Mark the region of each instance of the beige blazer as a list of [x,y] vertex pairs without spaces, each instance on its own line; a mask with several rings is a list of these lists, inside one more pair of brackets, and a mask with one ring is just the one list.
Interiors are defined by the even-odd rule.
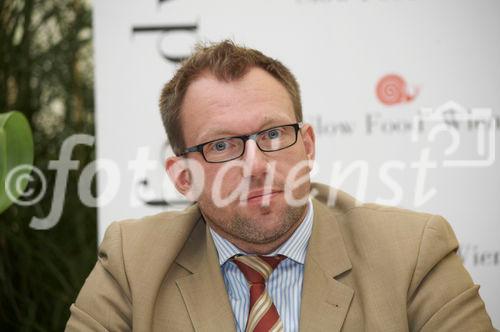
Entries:
[[[330,188],[316,183],[313,188],[320,191],[313,201],[314,207],[313,229],[306,257],[300,319],[300,331],[493,331],[490,319],[478,294],[479,286],[475,286],[456,253],[458,243],[450,226],[442,217],[368,204],[358,206],[352,197],[339,191],[334,208],[325,204]],[[235,331],[235,323],[212,239],[196,205],[181,212],[167,212],[137,220],[117,222],[110,225],[98,253],[98,260],[71,309],[71,315],[65,331]]]

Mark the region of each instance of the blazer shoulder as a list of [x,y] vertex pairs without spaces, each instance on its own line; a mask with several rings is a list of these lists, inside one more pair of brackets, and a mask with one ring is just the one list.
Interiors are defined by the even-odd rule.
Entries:
[[447,251],[458,248],[458,242],[450,224],[445,218],[439,215],[405,209],[401,208],[385,206],[369,203],[354,207],[350,209],[342,216],[338,219],[342,229],[346,232],[363,238],[376,240],[377,238],[382,242],[389,241],[386,243],[406,243],[409,245],[413,244],[415,249],[421,250],[424,239],[428,238],[432,238],[447,247]]
[[148,236],[152,233],[160,231],[166,231],[174,233],[181,231],[185,228],[192,226],[193,222],[198,220],[201,215],[196,204],[180,211],[168,211],[135,219],[126,219],[113,222],[120,226],[122,232],[127,233],[133,233],[137,236]]
[[160,262],[167,270],[181,250],[201,216],[196,204],[182,211],[165,212],[137,219],[122,220],[111,223],[106,232],[98,251],[99,261],[111,272],[118,271],[130,277],[143,274],[144,269],[150,268],[154,270]]
[[423,227],[434,217],[441,220],[445,220],[440,216],[429,213],[416,211],[398,207],[386,206],[373,203],[364,203],[359,205],[358,205],[351,208],[345,212],[345,217],[348,219],[354,217],[362,217],[367,222],[385,223],[402,222],[402,226],[409,226],[409,223],[413,223],[416,227]]
[[343,282],[358,290],[358,296],[364,304],[380,298],[399,304],[407,310],[402,314],[411,330],[428,331],[449,330],[452,325],[460,330],[477,330],[492,331],[491,321],[478,292],[479,287],[475,285],[457,253],[458,241],[450,225],[442,216],[375,204],[362,204],[344,192],[337,191],[333,206],[328,204],[324,193],[331,190],[325,186],[322,191],[323,195],[315,205],[321,223],[338,224],[344,245],[353,269],[344,276]]
[[371,203],[364,203],[356,199],[347,193],[338,189],[321,184],[313,183],[312,189],[316,199],[319,203],[326,206],[329,212],[334,214],[343,226],[358,226],[356,221],[362,222],[365,228],[372,223],[374,227],[389,226],[393,223],[395,227],[416,227],[423,228],[433,215],[428,213],[418,212],[402,208],[387,206]]
[[135,219],[126,219],[112,222],[107,228],[102,242],[98,251],[107,250],[123,250],[127,248],[137,250],[143,247],[148,250],[150,246],[156,246],[160,243],[171,243],[170,239],[180,238],[178,237],[188,231],[189,233],[201,216],[197,205],[193,205],[181,211],[170,211]]
[[[312,187],[319,188],[319,193],[316,197],[315,211],[325,220],[335,221],[338,225],[348,252],[363,253],[363,257],[370,257],[372,262],[376,261],[398,263],[406,265],[412,261],[413,266],[405,266],[410,270],[414,269],[419,256],[422,252],[426,252],[429,243],[440,247],[440,253],[445,253],[453,251],[458,247],[458,242],[450,225],[442,216],[400,208],[370,203],[361,203],[345,192],[322,185]],[[332,200],[332,191],[335,195]]]

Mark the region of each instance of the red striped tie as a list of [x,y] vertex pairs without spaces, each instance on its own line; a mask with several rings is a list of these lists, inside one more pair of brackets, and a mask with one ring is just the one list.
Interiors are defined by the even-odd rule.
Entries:
[[266,256],[236,256],[232,258],[234,262],[242,272],[249,283],[250,291],[250,308],[245,332],[273,332],[284,331],[283,325],[276,308],[266,289],[265,283],[273,271],[283,259],[287,258],[282,255],[272,257]]

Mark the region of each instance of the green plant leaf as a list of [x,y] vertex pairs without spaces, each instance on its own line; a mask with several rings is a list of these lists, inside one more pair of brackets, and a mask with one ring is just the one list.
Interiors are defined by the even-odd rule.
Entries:
[[[0,113],[0,214],[12,204],[12,200],[20,197],[26,188],[33,163],[34,155],[34,148],[32,132],[28,121],[22,113],[13,110],[12,112]],[[20,169],[12,174],[13,169]],[[24,165],[27,167],[17,168]]]

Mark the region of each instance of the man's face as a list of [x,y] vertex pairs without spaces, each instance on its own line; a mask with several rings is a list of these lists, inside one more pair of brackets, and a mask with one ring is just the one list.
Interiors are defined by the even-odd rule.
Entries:
[[[287,178],[291,170],[299,168],[292,180],[302,177],[306,180],[292,190],[292,196],[296,199],[307,197],[310,189],[308,161],[312,161],[314,157],[314,135],[310,126],[306,125],[298,132],[297,143],[281,151],[265,152],[261,151],[253,140],[248,140],[245,144],[245,153],[238,159],[222,163],[207,163],[199,152],[189,153],[188,157],[197,160],[202,166],[204,173],[203,189],[198,199],[198,204],[205,218],[216,231],[226,237],[254,244],[265,244],[274,241],[296,227],[305,213],[305,203],[293,206],[288,204],[285,193]],[[191,146],[226,137],[250,134],[277,126],[297,123],[290,96],[284,87],[268,73],[259,68],[252,68],[245,76],[238,80],[228,82],[220,81],[209,73],[202,75],[189,86],[183,102],[181,120],[186,146]]]

